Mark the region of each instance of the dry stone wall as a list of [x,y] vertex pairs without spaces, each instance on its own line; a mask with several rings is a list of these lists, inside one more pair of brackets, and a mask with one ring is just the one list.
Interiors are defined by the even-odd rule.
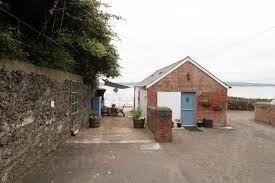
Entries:
[[249,111],[253,111],[254,109],[254,104],[257,102],[269,102],[272,100],[268,99],[253,98],[249,99],[251,98],[232,97],[228,97],[228,110],[232,110]]
[[[0,182],[5,183],[14,181],[22,174],[31,167],[42,157],[53,151],[58,145],[66,140],[70,135],[70,129],[73,127],[84,127],[88,121],[88,116],[90,112],[90,101],[92,97],[93,90],[82,83],[78,76],[38,67],[27,64],[23,68],[21,63],[13,63],[5,61],[0,61]],[[72,96],[78,96],[77,112],[72,113]],[[50,71],[52,74],[51,76],[41,75],[41,69],[44,72]],[[54,73],[58,73],[58,77],[56,80]],[[14,67],[17,64],[21,70]]]

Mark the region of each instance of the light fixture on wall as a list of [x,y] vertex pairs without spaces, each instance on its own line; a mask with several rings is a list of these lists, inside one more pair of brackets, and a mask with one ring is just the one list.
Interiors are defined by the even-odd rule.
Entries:
[[189,82],[191,80],[191,76],[188,72],[186,76],[186,77]]
[[113,91],[115,93],[119,92],[118,91],[118,88],[114,88]]

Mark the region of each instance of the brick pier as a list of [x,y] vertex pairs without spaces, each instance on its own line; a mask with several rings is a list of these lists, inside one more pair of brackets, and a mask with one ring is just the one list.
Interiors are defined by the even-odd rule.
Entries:
[[171,142],[172,140],[172,129],[171,125],[172,121],[172,110],[167,107],[148,107],[147,114],[147,123],[148,127],[154,134],[155,138],[157,142]]
[[275,105],[265,102],[259,102],[255,104],[254,103],[255,113],[255,120],[257,121],[264,122],[273,126],[275,126]]

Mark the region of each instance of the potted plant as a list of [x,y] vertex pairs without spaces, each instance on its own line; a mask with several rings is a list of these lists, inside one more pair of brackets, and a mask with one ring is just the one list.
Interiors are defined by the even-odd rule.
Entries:
[[205,119],[204,117],[203,121],[204,127],[207,128],[213,128],[213,120],[211,119]]
[[175,121],[178,128],[181,128],[182,124],[181,126],[181,122],[180,119],[176,119]]
[[73,128],[71,128],[70,132],[71,130],[71,136],[76,136],[78,134],[79,130],[79,128],[75,127]]
[[144,116],[143,118],[142,116],[142,112],[139,106],[137,109],[138,110],[133,110],[133,118],[134,128],[144,128],[145,120]]
[[89,116],[89,124],[90,128],[96,128],[100,127],[100,119],[97,115],[96,112],[92,111]]
[[202,106],[207,108],[211,106],[212,104],[211,100],[207,99],[203,99],[201,102],[201,104]]

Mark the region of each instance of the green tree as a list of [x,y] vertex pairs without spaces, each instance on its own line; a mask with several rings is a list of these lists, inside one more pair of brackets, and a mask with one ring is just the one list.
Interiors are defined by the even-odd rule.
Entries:
[[33,63],[37,65],[60,69],[83,75],[85,81],[94,84],[98,76],[115,77],[120,75],[119,55],[115,46],[110,42],[118,36],[113,31],[109,21],[112,19],[122,19],[118,16],[102,11],[109,6],[98,0],[32,0],[0,0],[0,7],[22,20],[35,29],[39,31],[38,33],[28,27],[2,11],[0,11],[0,51],[1,57],[16,58]]

